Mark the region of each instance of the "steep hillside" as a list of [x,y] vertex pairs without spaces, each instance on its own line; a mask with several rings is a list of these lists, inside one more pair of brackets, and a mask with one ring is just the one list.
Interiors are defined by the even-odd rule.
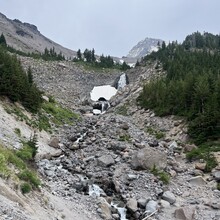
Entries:
[[7,44],[15,49],[28,53],[29,52],[40,52],[40,53],[44,52],[45,48],[49,49],[54,47],[56,52],[59,53],[61,52],[66,58],[72,57],[76,55],[76,52],[66,48],[54,42],[46,37],[42,35],[35,25],[30,24],[28,23],[24,23],[16,19],[12,20],[8,18],[4,15],[0,13],[0,34],[4,33],[5,39],[6,37]]
[[[189,143],[187,120],[180,115],[176,116],[170,115],[159,117],[152,110],[148,109],[148,105],[140,106],[140,95],[146,103],[152,100],[153,105],[163,98],[164,104],[158,106],[162,108],[181,97],[175,93],[179,87],[178,80],[173,83],[170,91],[158,94],[147,100],[148,96],[167,87],[153,86],[152,90],[148,90],[147,86],[173,75],[177,73],[181,76],[184,72],[176,69],[181,62],[168,68],[171,62],[164,66],[161,58],[168,59],[166,47],[146,58],[136,67],[126,71],[130,83],[117,91],[116,95],[110,100],[111,107],[104,114],[96,115],[91,114],[92,104],[89,95],[93,86],[102,85],[113,85],[116,79],[122,74],[121,70],[96,68],[81,61],[47,61],[21,56],[17,56],[20,62],[15,61],[17,65],[9,65],[7,57],[9,53],[2,59],[0,76],[4,76],[0,88],[4,88],[0,102],[0,219],[25,220],[79,220],[89,219],[96,220],[144,220],[148,219],[163,220],[174,220],[178,219],[191,220],[199,219],[208,220],[219,220],[220,202],[220,173],[219,169],[220,155],[218,151],[212,154],[208,153],[198,160],[190,160],[185,153],[192,150],[198,150],[197,146]],[[23,99],[14,99],[8,100],[4,81],[11,79],[7,85],[13,92],[16,86],[11,86],[16,78],[10,66],[17,71],[21,70],[20,63],[26,71],[19,71],[26,74],[30,68],[33,77],[28,77],[30,86],[34,84],[43,91],[42,102],[36,112],[32,113],[28,112],[18,101]],[[167,49],[173,61],[175,57],[175,52],[184,52],[172,43]],[[215,95],[211,106],[217,116],[219,107],[215,104],[219,97]],[[184,59],[187,63],[184,67],[196,67],[193,62],[197,59]],[[205,52],[209,59],[205,59],[208,64],[216,54]],[[215,167],[207,172],[207,167],[210,168],[210,161],[216,161]],[[217,95],[220,87],[212,87]],[[200,97],[207,90],[199,89]],[[190,55],[191,50],[185,52]],[[185,56],[176,56],[180,59]],[[146,90],[152,92],[145,94]],[[70,108],[65,110],[62,106]],[[201,78],[202,82],[207,78]],[[204,102],[200,102],[202,108]],[[77,111],[77,114],[69,109]],[[198,88],[193,85],[192,89]],[[199,52],[198,57],[203,53]]]

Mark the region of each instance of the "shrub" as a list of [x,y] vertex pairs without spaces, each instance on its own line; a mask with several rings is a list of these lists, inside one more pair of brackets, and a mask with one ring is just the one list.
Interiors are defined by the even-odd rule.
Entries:
[[24,195],[25,194],[30,192],[32,188],[30,184],[25,182],[26,183],[21,184],[20,189],[21,187],[21,191]]
[[124,115],[122,116],[127,116],[128,114],[128,109],[126,105],[122,105],[122,106],[117,107],[115,112],[117,113],[115,114]]
[[0,172],[3,177],[5,177],[9,175],[9,169],[7,167],[7,161],[4,155],[0,153]]
[[26,169],[22,171],[18,174],[18,176],[20,179],[25,181],[31,184],[34,188],[38,188],[40,184],[40,181],[34,172],[27,169]]
[[170,180],[170,177],[168,173],[164,171],[160,170],[155,166],[157,165],[154,165],[151,170],[151,173],[154,174],[154,175],[159,177],[159,181],[160,179],[164,184],[168,184]]
[[16,134],[20,137],[21,136],[21,132],[19,128],[15,128],[15,130],[14,130]]
[[23,142],[23,148],[21,149],[16,152],[16,155],[22,159],[22,160],[27,161],[33,160],[37,152],[38,147],[37,146],[37,139],[35,133],[32,139],[31,137],[30,140],[26,142]]

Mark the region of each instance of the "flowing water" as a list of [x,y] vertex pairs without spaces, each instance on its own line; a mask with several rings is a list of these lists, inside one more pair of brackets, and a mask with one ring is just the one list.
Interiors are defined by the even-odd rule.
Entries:
[[124,74],[121,75],[119,79],[117,89],[121,89],[125,87],[127,83],[126,76],[125,72]]
[[[93,185],[89,185],[89,195],[93,197],[93,198],[100,197],[101,194],[105,192],[97,185],[95,184],[91,184]],[[122,207],[121,207],[117,204],[121,203],[119,202],[120,203],[112,202],[111,205],[112,206],[117,209],[119,214],[120,214],[120,220],[127,220],[126,215],[126,208]]]

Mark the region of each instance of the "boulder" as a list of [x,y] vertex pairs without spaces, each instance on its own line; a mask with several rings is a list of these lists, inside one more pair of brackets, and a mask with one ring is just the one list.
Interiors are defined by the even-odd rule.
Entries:
[[103,166],[108,167],[114,164],[115,162],[112,156],[110,155],[104,155],[100,157],[96,160],[98,160],[98,164],[99,166]]
[[213,175],[216,180],[219,181],[220,181],[220,171],[216,171]]
[[53,137],[50,141],[49,146],[53,147],[54,148],[59,148],[59,139],[57,137]]
[[154,212],[158,209],[158,205],[157,201],[151,200],[146,204],[145,212],[146,210],[146,213],[150,214]]
[[138,204],[141,208],[145,208],[147,203],[148,199],[144,198],[140,198],[138,201]]
[[104,198],[100,197],[98,201],[99,205],[99,209],[101,217],[106,220],[110,220],[112,219],[111,212],[111,208],[110,204],[108,204],[106,200]]
[[169,191],[165,191],[167,192],[164,192],[162,196],[163,200],[164,200],[170,203],[171,204],[175,203],[176,199],[173,193]]
[[195,176],[197,177],[193,177],[188,180],[189,183],[193,185],[201,186],[206,185],[206,181],[204,180],[202,176]]
[[204,171],[206,167],[206,163],[196,163],[195,165],[195,169],[197,169],[203,171]]
[[197,148],[196,145],[192,144],[186,144],[184,147],[184,152],[188,152],[192,151],[192,150]]
[[174,214],[176,219],[185,220],[193,220],[195,212],[195,208],[190,206],[186,207],[184,207],[177,209],[176,209]]
[[162,199],[161,198],[160,203],[161,207],[164,208],[169,208],[170,207],[170,203],[169,202]]
[[136,152],[132,158],[131,163],[132,168],[138,170],[143,170],[150,169],[155,166],[160,169],[164,169],[166,167],[167,163],[167,158],[165,153],[157,151],[157,150],[150,148],[145,147],[145,148],[142,149]]
[[135,212],[136,212],[138,208],[137,207],[137,200],[133,198],[132,198],[128,199],[128,200],[126,205],[129,210],[134,213]]

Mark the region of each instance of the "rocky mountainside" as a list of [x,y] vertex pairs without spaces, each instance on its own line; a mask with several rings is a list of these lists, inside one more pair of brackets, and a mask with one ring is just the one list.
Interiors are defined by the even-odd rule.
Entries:
[[[112,106],[107,113],[97,116],[85,114],[91,110],[89,95],[92,85],[111,84],[121,73],[98,72],[86,70],[82,67],[67,61],[63,63],[38,61],[22,57],[21,61],[25,69],[30,65],[33,70],[34,80],[40,88],[57,99],[63,104],[81,112],[81,120],[73,125],[65,125],[55,130],[52,134],[38,133],[39,141],[39,152],[36,158],[37,168],[43,183],[40,192],[33,192],[27,196],[22,195],[13,184],[9,184],[12,180],[1,180],[2,189],[1,193],[0,219],[36,219],[40,220],[47,219],[65,219],[69,220],[84,219],[123,219],[131,219],[171,220],[180,219],[191,220],[195,219],[201,220],[219,219],[220,201],[220,192],[216,187],[216,180],[219,180],[219,172],[216,168],[211,174],[204,174],[204,161],[194,162],[187,162],[184,152],[196,146],[187,144],[187,131],[185,122],[182,118],[169,117],[159,118],[153,112],[137,107],[136,100],[142,89],[142,84],[155,77],[159,77],[163,73],[161,69],[155,69],[154,64],[129,70],[127,74],[131,83],[119,91],[110,101]],[[29,136],[31,132],[30,127],[23,122],[17,122],[13,114],[9,114],[1,107],[1,142],[19,147],[19,136],[14,132],[16,127],[20,129],[22,136]],[[16,202],[23,205],[17,207]],[[123,217],[124,210],[128,214]]]
[[[182,220],[220,220],[220,192],[217,184],[220,180],[220,166],[218,166],[209,173],[205,173],[205,164],[204,160],[194,161],[187,161],[185,153],[197,147],[188,143],[187,126],[186,122],[183,118],[171,116],[167,117],[157,117],[152,111],[140,108],[137,104],[137,98],[141,92],[144,84],[165,74],[158,63],[149,63],[126,71],[129,80],[129,84],[118,90],[116,94],[110,101],[111,106],[105,114],[93,115],[90,94],[93,86],[104,85],[113,85],[118,77],[123,73],[118,70],[87,69],[78,63],[70,61],[49,61],[37,60],[27,57],[18,57],[25,70],[31,67],[34,82],[44,93],[45,102],[49,102],[49,96],[53,96],[60,104],[73,110],[81,116],[78,120],[72,120],[72,124],[65,123],[59,126],[52,125],[53,130],[49,132],[35,128],[32,119],[36,119],[34,115],[30,114],[18,103],[13,104],[3,96],[0,100],[0,165],[4,164],[9,155],[3,153],[5,148],[12,148],[16,150],[22,147],[25,140],[29,140],[33,133],[37,135],[38,151],[32,165],[37,171],[42,183],[40,187],[26,194],[21,194],[19,179],[11,174],[5,179],[0,168],[0,220],[85,220],[89,219],[96,220]],[[1,20],[9,25],[21,39],[27,38],[27,43],[32,36],[25,36],[34,31],[39,35],[38,30],[34,26],[16,21],[12,21],[2,16]],[[16,174],[19,170],[11,163],[7,163],[10,170]],[[220,155],[218,151],[214,153],[219,165],[220,164]],[[25,33],[18,29],[17,23],[21,25]],[[48,118],[53,118],[52,114],[48,113]],[[57,112],[50,106],[53,111]]]
[[130,50],[127,56],[129,58],[140,58],[145,56],[149,54],[153,51],[157,51],[158,47],[158,41],[160,45],[162,44],[163,40],[160,39],[146,38],[145,39],[141,41]]
[[15,49],[25,52],[43,52],[46,47],[49,49],[54,47],[56,52],[59,53],[61,52],[66,58],[72,57],[76,55],[76,52],[66,48],[56,43],[42,35],[36,26],[28,23],[24,23],[20,21],[17,19],[12,20],[8,18],[4,15],[0,13],[0,34],[3,33],[6,39],[8,45],[14,48]]

